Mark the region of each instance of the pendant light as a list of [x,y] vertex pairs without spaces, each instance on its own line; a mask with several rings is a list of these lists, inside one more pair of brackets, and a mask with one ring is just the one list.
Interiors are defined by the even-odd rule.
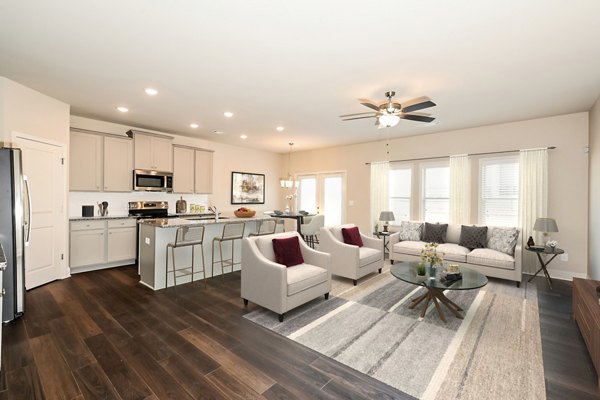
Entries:
[[281,178],[280,180],[280,184],[282,188],[286,188],[289,189],[293,187],[298,187],[299,182],[295,181],[295,180],[290,173],[291,157],[292,148],[294,144],[293,142],[289,142],[290,150],[289,148],[288,157],[288,164],[287,166],[288,174],[287,178]]

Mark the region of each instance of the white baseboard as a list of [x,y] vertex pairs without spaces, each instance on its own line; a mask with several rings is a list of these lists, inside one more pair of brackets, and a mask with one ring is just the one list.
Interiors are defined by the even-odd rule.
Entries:
[[[559,270],[548,268],[548,271],[552,279],[557,279],[569,281],[572,281],[574,277],[579,278],[588,279],[587,273],[582,273],[570,271]],[[527,273],[525,272],[522,274],[531,276],[534,273]],[[544,277],[543,272],[539,272],[538,276]]]

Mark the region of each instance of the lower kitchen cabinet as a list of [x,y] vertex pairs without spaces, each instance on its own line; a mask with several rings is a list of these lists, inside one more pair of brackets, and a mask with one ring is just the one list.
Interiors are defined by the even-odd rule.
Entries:
[[70,263],[71,273],[81,272],[130,264],[135,262],[136,255],[137,221],[133,219],[105,219],[89,221],[85,220],[71,222],[70,233]]

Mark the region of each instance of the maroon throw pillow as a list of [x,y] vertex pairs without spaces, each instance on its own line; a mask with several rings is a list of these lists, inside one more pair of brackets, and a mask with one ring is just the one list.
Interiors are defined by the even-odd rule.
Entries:
[[363,247],[363,244],[362,239],[360,235],[358,227],[353,227],[351,228],[342,228],[342,233],[344,240],[345,243],[350,245],[354,245],[359,247]]
[[304,260],[301,251],[298,236],[291,236],[293,237],[278,239],[272,239],[274,253],[275,253],[276,262],[280,264],[286,265],[286,267],[290,267],[296,265],[304,263]]

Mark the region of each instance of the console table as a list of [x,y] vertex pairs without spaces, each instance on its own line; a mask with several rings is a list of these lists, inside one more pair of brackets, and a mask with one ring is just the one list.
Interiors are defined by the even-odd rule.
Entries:
[[[600,372],[600,306],[597,294],[595,289],[600,285],[600,281],[596,281],[587,279],[573,278],[573,314],[576,322],[583,337],[596,370],[597,376]],[[598,383],[600,387],[600,377]]]

